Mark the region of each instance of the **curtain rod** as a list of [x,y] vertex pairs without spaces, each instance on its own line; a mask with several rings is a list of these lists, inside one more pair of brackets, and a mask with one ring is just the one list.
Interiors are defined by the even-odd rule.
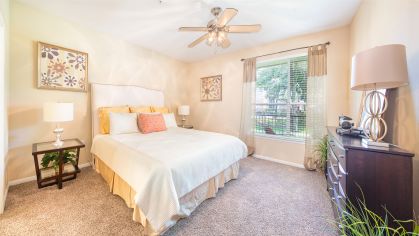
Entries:
[[[314,45],[302,47],[290,49],[277,52],[266,54],[261,55],[254,57],[257,58],[267,56],[273,55],[286,52],[302,49],[304,49],[314,46],[322,45],[320,44],[316,44],[318,45]],[[329,45],[331,44],[328,40],[328,42],[324,43],[325,45]],[[243,61],[246,59],[241,59],[241,61]]]

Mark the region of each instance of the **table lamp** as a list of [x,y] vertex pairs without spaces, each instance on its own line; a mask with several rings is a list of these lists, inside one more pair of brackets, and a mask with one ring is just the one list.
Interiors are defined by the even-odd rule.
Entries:
[[190,114],[190,107],[187,105],[182,105],[178,107],[178,114],[182,116],[182,127],[186,126],[185,125],[186,117],[187,116]]
[[53,132],[56,136],[56,141],[54,142],[54,146],[59,147],[63,145],[63,141],[61,140],[61,136],[64,130],[63,128],[59,128],[59,122],[72,121],[73,119],[73,114],[74,108],[73,103],[58,103],[55,102],[51,103],[44,103],[43,110],[43,120],[46,122],[52,122],[56,123],[56,127]]
[[376,90],[381,89],[387,89],[400,87],[408,84],[408,76],[405,45],[392,44],[377,47],[363,51],[353,56],[352,61],[351,86],[351,90],[370,91],[363,100],[364,110],[366,114],[366,118],[361,127],[368,139],[363,139],[363,144],[377,146],[388,147],[390,144],[382,142],[387,132],[387,125],[382,116],[387,108],[387,99],[383,93]]

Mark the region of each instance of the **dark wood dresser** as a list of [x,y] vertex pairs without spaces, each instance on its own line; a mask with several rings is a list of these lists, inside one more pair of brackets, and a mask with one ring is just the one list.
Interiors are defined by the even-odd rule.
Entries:
[[[398,220],[407,220],[413,218],[413,202],[412,198],[413,192],[412,160],[413,154],[394,146],[389,148],[369,147],[363,146],[361,138],[342,136],[336,133],[336,127],[328,127],[328,156],[326,177],[327,177],[328,190],[335,209],[335,217],[339,217],[345,209],[346,202],[349,201],[357,205],[357,199],[362,199],[362,193],[363,193],[367,207],[374,212],[383,217],[386,212],[383,206]],[[405,228],[411,231],[413,226],[412,224],[405,224]],[[389,220],[391,227],[396,225],[391,220],[389,216]]]

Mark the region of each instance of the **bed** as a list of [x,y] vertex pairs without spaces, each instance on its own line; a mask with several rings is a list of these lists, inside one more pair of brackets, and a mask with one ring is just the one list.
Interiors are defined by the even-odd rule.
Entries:
[[164,106],[164,94],[160,91],[147,89],[135,86],[92,84],[91,89],[92,129],[93,139],[91,151],[95,161],[95,168],[102,176],[108,184],[111,192],[120,196],[133,211],[133,220],[143,224],[146,235],[158,235],[163,233],[172,226],[181,218],[186,217],[204,200],[215,196],[219,188],[223,187],[225,183],[238,177],[240,159],[247,157],[247,149],[245,144],[235,137],[216,133],[173,127],[169,128],[165,131],[147,134],[137,133],[110,135],[99,134],[98,108],[108,106],[135,105],[143,105]]

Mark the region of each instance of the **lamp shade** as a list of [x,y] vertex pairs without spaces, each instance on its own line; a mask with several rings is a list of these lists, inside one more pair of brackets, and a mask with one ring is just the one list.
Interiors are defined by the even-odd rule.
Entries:
[[52,102],[54,103],[44,103],[43,110],[43,120],[47,122],[57,122],[72,121],[73,119],[73,115],[74,107],[73,103],[56,103]]
[[386,45],[373,48],[359,53],[353,56],[352,61],[351,86],[351,90],[359,90],[363,91],[377,89],[386,89],[400,87],[408,84],[408,76],[405,45],[391,44],[393,45]]
[[182,105],[178,107],[178,114],[181,115],[189,115],[190,113],[190,107],[187,105]]

